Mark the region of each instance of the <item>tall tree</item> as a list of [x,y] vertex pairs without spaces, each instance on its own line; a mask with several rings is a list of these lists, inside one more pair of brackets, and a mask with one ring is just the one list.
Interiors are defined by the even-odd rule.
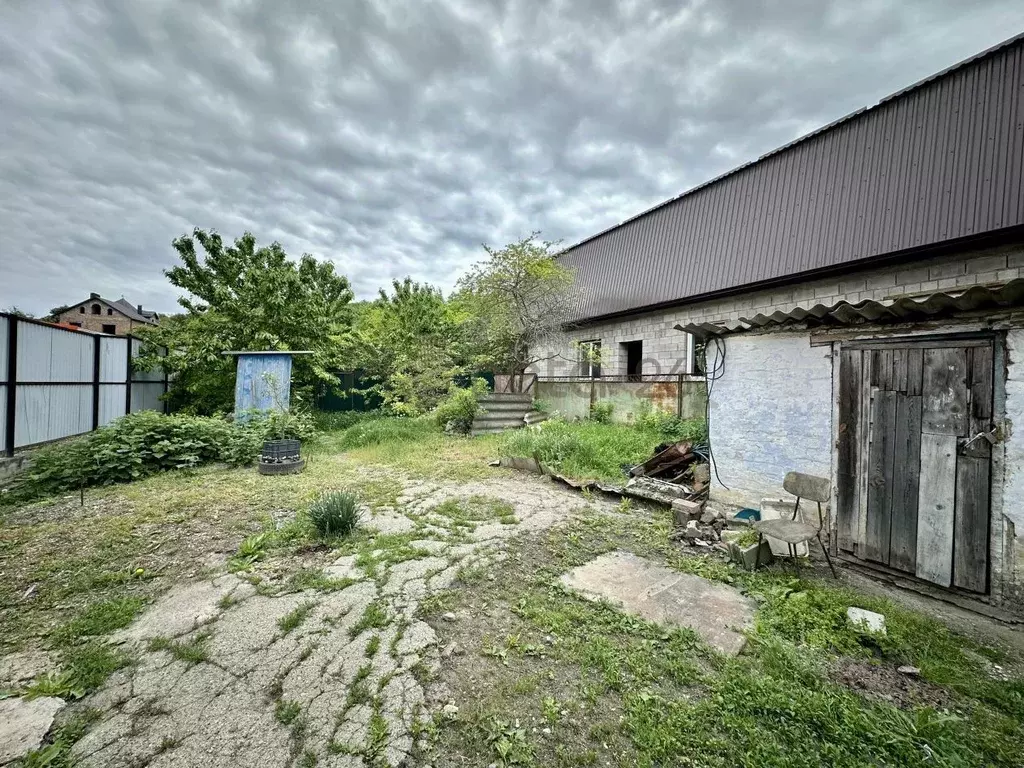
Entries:
[[338,366],[338,341],[350,324],[348,305],[353,295],[346,277],[336,274],[333,265],[304,254],[297,262],[290,260],[279,242],[258,248],[254,236],[247,232],[228,246],[217,233],[198,229],[173,241],[173,246],[182,263],[164,272],[171,283],[187,293],[177,300],[186,312],[141,332],[149,342],[168,348],[167,357],[158,360],[151,345],[143,364],[159,362],[175,376],[174,399],[201,412],[230,408],[234,361],[221,355],[226,350],[309,350],[315,354],[294,358],[293,382],[309,394],[317,382],[337,382],[332,372]]
[[403,281],[393,280],[391,294],[381,289],[377,299],[361,310],[348,346],[349,358],[375,382],[373,389],[381,398],[385,409],[395,414],[414,415],[432,409],[446,392],[453,375],[460,371],[457,361],[458,323],[439,290],[429,285],[417,283],[406,277]]
[[498,372],[521,376],[529,366],[557,356],[564,325],[570,320],[575,303],[574,273],[555,259],[557,243],[538,240],[538,232],[498,249],[484,246],[489,258],[472,266],[457,284],[456,304],[464,311],[467,323],[466,336],[473,351],[474,364],[480,368],[489,367]]

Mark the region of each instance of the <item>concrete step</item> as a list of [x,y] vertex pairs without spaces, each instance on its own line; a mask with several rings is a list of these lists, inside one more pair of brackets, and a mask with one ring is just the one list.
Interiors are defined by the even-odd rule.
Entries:
[[530,403],[525,403],[515,402],[511,403],[497,402],[479,403],[479,412],[496,413],[512,412],[525,414],[532,409]]
[[483,403],[504,402],[514,402],[531,404],[533,400],[533,396],[529,394],[511,394],[501,393],[499,394],[491,393],[482,396],[479,401]]
[[478,416],[473,423],[473,427],[493,426],[501,428],[523,426],[525,422],[522,416],[481,418]]
[[524,422],[528,425],[538,424],[539,423],[547,420],[548,416],[545,414],[538,411],[531,411],[525,415]]
[[523,428],[525,424],[521,422],[511,426],[479,425],[475,423],[471,431],[471,436],[476,436],[490,434],[498,434],[513,429]]

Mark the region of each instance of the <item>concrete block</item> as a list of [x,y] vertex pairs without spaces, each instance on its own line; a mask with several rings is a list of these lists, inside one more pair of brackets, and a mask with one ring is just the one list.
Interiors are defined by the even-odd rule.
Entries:
[[672,507],[675,525],[679,527],[684,527],[690,522],[699,519],[703,513],[704,505],[704,501],[693,501],[685,499],[677,499],[672,502]]
[[1006,268],[1008,255],[1007,253],[1003,253],[970,259],[965,263],[967,273],[982,274],[980,273],[995,271]]
[[849,607],[847,611],[847,616],[849,621],[858,630],[873,634],[886,635],[886,630],[885,619],[884,615],[856,607]]
[[960,261],[949,263],[929,266],[929,271],[928,278],[932,280],[940,280],[946,278],[950,278],[965,274],[966,270],[964,263]]

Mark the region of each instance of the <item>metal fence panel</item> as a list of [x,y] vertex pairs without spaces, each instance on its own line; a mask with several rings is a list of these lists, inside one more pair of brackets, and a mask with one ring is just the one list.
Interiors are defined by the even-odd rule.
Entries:
[[131,395],[131,412],[149,409],[164,410],[162,395],[166,392],[167,380],[162,370],[134,373],[129,364],[129,355],[136,356],[142,347],[140,341],[127,337],[113,337],[62,328],[38,321],[0,314],[0,451],[10,455],[16,449],[85,433],[123,416],[128,408]]
[[92,387],[78,384],[38,384],[30,385],[20,384],[16,387],[15,428],[14,448],[17,448],[84,433],[92,430]]

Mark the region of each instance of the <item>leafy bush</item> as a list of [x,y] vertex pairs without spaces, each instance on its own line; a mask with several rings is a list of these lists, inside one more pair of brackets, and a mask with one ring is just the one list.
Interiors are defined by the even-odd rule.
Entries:
[[323,539],[332,539],[349,535],[354,529],[358,523],[360,515],[357,497],[353,494],[343,491],[333,491],[321,495],[311,506],[309,512],[310,519]]
[[193,467],[205,463],[219,461],[234,465],[250,464],[258,454],[265,433],[260,425],[237,425],[220,418],[160,414],[149,410],[123,417],[81,438],[45,447],[35,452],[31,468],[19,485],[23,493],[34,494],[57,493],[82,487],[133,481],[165,470]]
[[259,432],[264,440],[273,440],[296,439],[305,440],[314,436],[317,430],[311,413],[301,408],[286,410],[255,411],[250,413],[246,422],[247,426]]
[[695,444],[707,442],[707,433],[706,422],[698,419],[692,420],[682,420],[674,415],[655,409],[650,401],[642,400],[638,405],[634,415],[634,424],[637,429],[660,434],[668,441],[678,442],[684,440]]
[[593,421],[604,424],[610,424],[614,410],[614,404],[606,401],[599,401],[591,404],[590,411],[590,417]]
[[434,410],[434,417],[440,427],[447,433],[468,434],[471,430],[473,421],[479,409],[478,399],[488,391],[487,382],[480,377],[472,380],[469,387],[461,387],[451,383],[446,399]]

